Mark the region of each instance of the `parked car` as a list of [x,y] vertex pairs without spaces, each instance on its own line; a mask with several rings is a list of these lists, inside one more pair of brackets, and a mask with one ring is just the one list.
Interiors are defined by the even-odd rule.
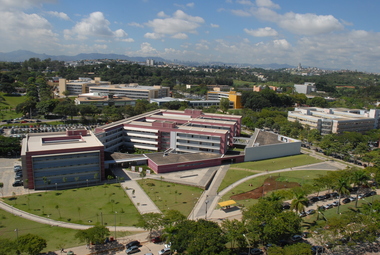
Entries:
[[151,242],[156,243],[161,243],[162,241],[160,236],[156,237],[155,237],[151,239]]
[[136,240],[134,241],[132,241],[127,244],[126,243],[126,247],[127,249],[133,246],[140,246],[140,242]]
[[331,197],[335,198],[339,198],[339,194],[336,192],[332,192],[334,193],[330,193]]
[[335,207],[339,205],[339,201],[335,201],[331,204]]
[[13,187],[22,186],[23,184],[24,183],[20,180],[16,180],[12,185]]
[[349,203],[352,201],[348,198],[346,198],[342,200],[342,203],[345,204]]
[[355,201],[356,199],[356,197],[349,197],[350,201]]
[[291,237],[292,242],[299,242],[303,240],[302,236],[300,235],[295,235]]
[[309,210],[305,212],[307,213],[305,214],[310,215],[315,213],[315,210],[313,209],[309,209]]
[[140,250],[138,246],[132,246],[126,249],[126,254],[131,254],[135,253],[140,252]]
[[328,204],[324,205],[325,209],[330,209],[334,206],[331,204]]
[[15,165],[14,168],[14,172],[22,171],[22,167],[19,165]]
[[312,197],[308,200],[314,203],[319,201],[319,197],[315,196],[316,197]]
[[306,217],[307,216],[306,212],[302,211],[304,212],[300,212],[299,215],[301,217]]
[[157,253],[160,255],[169,255],[171,252],[170,248],[165,248],[161,250]]
[[257,248],[253,248],[250,250],[250,254],[253,255],[260,255],[265,253],[261,250],[262,249]]

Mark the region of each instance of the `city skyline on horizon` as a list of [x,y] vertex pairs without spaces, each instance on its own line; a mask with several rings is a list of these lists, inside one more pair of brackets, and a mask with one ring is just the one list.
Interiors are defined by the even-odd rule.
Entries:
[[211,2],[175,0],[158,1],[148,0],[132,0],[127,2],[120,0],[109,2],[85,0],[81,1],[63,0],[22,0],[18,1],[0,0],[0,12],[4,18],[0,28],[1,45],[0,52],[26,50],[41,54],[73,56],[82,53],[122,54],[132,57],[159,57],[170,60],[205,62],[244,63],[255,65],[270,64],[286,64],[297,67],[300,62],[304,66],[332,69],[345,69],[379,73],[380,33],[376,26],[378,18],[376,11],[380,4],[369,0],[359,2],[338,0],[333,2],[325,0],[305,4],[299,0],[291,0],[285,4],[278,0],[228,0]]

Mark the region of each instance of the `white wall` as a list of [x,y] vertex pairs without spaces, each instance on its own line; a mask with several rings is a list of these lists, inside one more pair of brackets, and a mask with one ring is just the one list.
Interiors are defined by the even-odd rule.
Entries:
[[243,161],[253,161],[274,158],[300,154],[301,148],[301,142],[291,142],[289,143],[283,143],[279,144],[267,145],[255,147],[245,148],[245,160]]

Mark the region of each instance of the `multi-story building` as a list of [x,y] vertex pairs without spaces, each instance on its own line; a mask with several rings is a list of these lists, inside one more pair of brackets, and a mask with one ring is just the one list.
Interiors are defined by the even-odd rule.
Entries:
[[116,84],[105,86],[98,86],[90,87],[90,92],[98,96],[107,96],[111,94],[119,96],[124,96],[133,99],[144,99],[149,100],[153,98],[159,98],[166,97],[170,96],[170,87],[163,87],[159,85],[149,86],[142,86],[135,83],[132,84]]
[[110,85],[111,83],[112,82],[105,81],[101,81],[101,77],[95,77],[94,81],[90,78],[80,78],[77,80],[67,80],[63,78],[59,78],[59,87],[58,85],[59,90],[59,94],[60,96],[64,96],[63,91],[68,91],[70,95],[78,95],[86,93],[90,92],[89,91],[89,87],[92,86]]
[[228,92],[216,91],[211,91],[207,92],[207,100],[219,100],[223,98],[228,98],[231,103],[232,101],[234,105],[233,108],[236,109],[240,109],[242,108],[241,97],[241,93],[232,90]]
[[294,84],[294,88],[297,93],[305,94],[309,94],[312,93],[317,92],[317,89],[315,83],[307,82],[303,83],[305,84]]
[[168,150],[180,153],[191,152],[211,152],[223,154],[227,151],[228,147],[232,145],[234,136],[240,136],[241,116],[236,116],[217,114],[211,114],[203,113],[199,110],[188,109],[184,111],[158,110],[109,124],[95,129],[95,134],[104,145],[106,151],[112,152],[117,151],[120,147],[135,148],[153,151],[164,151]]
[[[41,133],[29,134],[23,139],[22,144],[21,158],[22,162],[24,180],[24,184],[27,188],[34,189],[44,189],[49,188],[54,189],[59,189],[70,186],[96,183],[104,178],[104,146],[92,132],[85,129],[77,129],[75,130],[67,130],[66,133]],[[25,179],[29,180],[26,183]]]
[[323,134],[337,133],[338,134],[346,131],[353,132],[363,132],[380,127],[379,126],[379,119],[380,110],[372,109],[369,111],[338,108],[329,108],[331,109],[314,107],[300,107],[302,108],[297,108],[293,111],[288,111],[288,120],[293,122],[297,121],[304,126],[308,126],[313,129],[318,129]]
[[74,101],[76,105],[94,105],[98,107],[111,106],[116,106],[116,107],[129,105],[134,106],[136,101],[127,97],[110,95],[106,96],[94,96],[91,94],[82,94],[77,97]]

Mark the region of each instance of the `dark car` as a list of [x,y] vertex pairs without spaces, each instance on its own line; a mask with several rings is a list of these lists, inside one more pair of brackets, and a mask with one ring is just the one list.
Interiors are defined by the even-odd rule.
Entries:
[[340,195],[336,192],[332,192],[334,193],[330,193],[331,197],[336,198],[340,197],[338,196]]
[[250,254],[253,255],[260,255],[264,253],[261,249],[257,248],[253,248],[250,250]]
[[127,249],[133,246],[140,246],[140,242],[136,240],[134,241],[132,241],[127,244],[126,243],[126,247]]
[[342,200],[343,205],[344,204],[349,203],[352,201],[348,198],[346,198]]
[[299,242],[303,240],[302,236],[300,235],[295,235],[291,237],[292,242]]
[[313,202],[314,203],[319,201],[319,197],[315,196],[316,197],[311,197],[309,201]]
[[22,186],[23,184],[23,182],[19,180],[17,180],[11,185],[14,187],[18,186]]

